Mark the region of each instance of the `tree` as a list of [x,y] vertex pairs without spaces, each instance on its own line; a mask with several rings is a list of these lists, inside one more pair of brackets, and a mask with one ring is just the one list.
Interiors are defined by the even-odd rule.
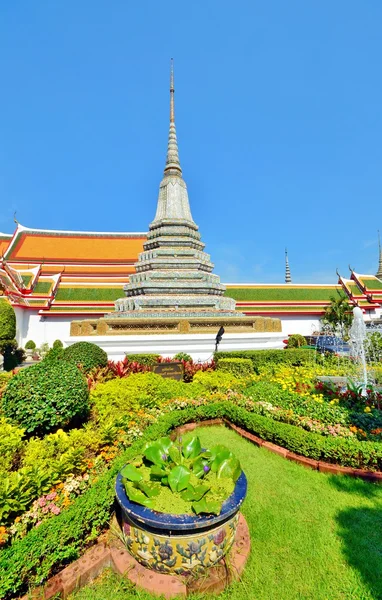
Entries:
[[323,322],[332,325],[335,330],[337,330],[343,339],[348,338],[348,332],[353,320],[352,308],[348,301],[347,297],[340,295],[338,297],[330,296],[330,303],[327,307],[323,318]]

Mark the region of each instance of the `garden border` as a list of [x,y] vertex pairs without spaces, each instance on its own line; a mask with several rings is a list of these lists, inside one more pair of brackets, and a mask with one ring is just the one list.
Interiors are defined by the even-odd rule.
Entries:
[[[122,466],[133,456],[139,453],[144,443],[166,435],[179,426],[197,421],[206,424],[209,419],[216,422],[216,418],[228,420],[252,441],[291,460],[318,470],[321,463],[321,471],[334,474],[345,474],[373,481],[382,481],[382,472],[352,467],[341,467],[336,463],[346,460],[349,464],[380,465],[382,458],[382,445],[369,442],[351,442],[338,438],[330,439],[301,429],[296,426],[279,422],[247,411],[227,401],[219,402],[177,410],[168,413],[146,428],[142,437],[114,459],[108,470],[83,494],[61,514],[45,521],[37,528],[31,529],[26,536],[0,551],[0,598],[13,598],[24,592],[27,586],[39,585],[66,564],[78,558],[84,550],[90,546],[109,522],[114,499],[114,478]],[[333,458],[333,464],[318,460],[323,456]],[[293,453],[299,449],[304,451],[310,458]],[[273,442],[288,444],[289,450]],[[251,434],[251,430],[259,435]]]
[[302,455],[296,454],[279,445],[269,442],[263,440],[259,437],[232,423],[227,418],[215,419],[190,423],[177,427],[174,432],[182,434],[203,426],[224,425],[233,430],[242,437],[250,441],[259,447],[262,447],[273,453],[305,467],[325,473],[336,475],[345,475],[353,477],[357,477],[372,482],[382,483],[382,471],[369,471],[361,469],[354,469],[350,467],[342,467],[339,465],[307,458]]
[[158,596],[162,595],[166,598],[185,597],[191,593],[220,593],[234,581],[240,579],[250,554],[250,540],[249,529],[244,517],[240,512],[239,521],[234,542],[229,554],[229,567],[224,558],[216,565],[208,569],[208,574],[198,579],[179,576],[156,572],[139,564],[136,559],[132,557],[122,542],[112,531],[113,527],[117,527],[117,521],[113,517],[110,530],[98,538],[96,545],[87,550],[82,556],[48,580],[44,586],[37,587],[30,593],[25,594],[20,600],[47,600],[58,595],[64,599],[74,591],[83,587],[90,583],[102,573],[104,569],[110,567],[116,573],[126,577],[139,588]]

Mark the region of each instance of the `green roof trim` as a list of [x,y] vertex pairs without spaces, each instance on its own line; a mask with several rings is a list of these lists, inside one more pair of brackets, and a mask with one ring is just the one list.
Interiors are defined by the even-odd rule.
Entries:
[[381,282],[378,278],[370,277],[371,278],[363,277],[358,277],[359,281],[363,284],[368,291],[372,291],[374,290],[378,291],[382,291],[382,280]]
[[24,285],[24,287],[28,287],[30,284],[33,277],[33,275],[29,274],[25,274],[21,275],[22,280]]
[[56,301],[93,301],[97,302],[106,301],[115,301],[123,296],[123,289],[121,288],[104,287],[100,288],[66,287],[59,287],[56,297]]
[[50,307],[49,312],[64,312],[62,313],[71,312],[79,312],[94,313],[98,314],[101,313],[103,314],[108,312],[112,312],[112,310],[108,310],[108,308],[103,306],[99,307],[91,306],[79,306],[75,305],[69,306],[54,306],[54,305]]
[[280,287],[260,288],[256,287],[250,288],[242,288],[226,288],[225,296],[233,298],[237,301],[251,301],[255,302],[274,301],[289,301],[293,302],[304,301],[323,301],[329,302],[331,297],[336,295],[345,296],[341,287],[331,288],[298,288]]
[[41,282],[39,281],[35,286],[33,289],[33,293],[38,294],[48,294],[51,289],[53,283],[52,281],[48,282]]
[[237,308],[237,312],[266,313],[294,312],[298,312],[300,313],[307,312],[324,313],[326,306],[318,305],[313,306],[293,305],[269,305],[245,306],[245,305]]

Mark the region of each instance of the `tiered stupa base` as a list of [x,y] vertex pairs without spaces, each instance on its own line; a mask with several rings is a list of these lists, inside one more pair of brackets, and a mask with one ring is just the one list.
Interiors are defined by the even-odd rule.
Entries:
[[186,313],[186,311],[156,312],[149,316],[140,315],[138,311],[131,311],[131,314],[123,313],[113,313],[113,316],[107,316],[103,318],[72,322],[70,335],[75,337],[80,336],[114,336],[162,334],[216,334],[220,327],[223,326],[226,334],[231,333],[262,333],[266,332],[281,333],[281,319],[266,317],[249,317],[238,315],[232,316],[231,312],[223,313]]

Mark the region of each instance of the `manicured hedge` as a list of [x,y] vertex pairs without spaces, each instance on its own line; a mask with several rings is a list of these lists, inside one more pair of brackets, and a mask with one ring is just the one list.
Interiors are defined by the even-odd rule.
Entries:
[[14,309],[8,301],[4,299],[0,299],[0,340],[13,340],[16,335],[16,318]]
[[276,349],[262,350],[232,351],[223,351],[215,353],[214,357],[218,367],[219,365],[219,360],[229,358],[244,358],[252,360],[254,371],[258,373],[260,368],[266,365],[283,363],[287,365],[298,366],[313,362],[314,354],[314,350],[291,348],[293,349],[281,350]]
[[60,427],[64,427],[70,424],[73,420],[85,418],[89,411],[89,394],[87,382],[76,366],[65,361],[57,362],[39,363],[19,371],[9,382],[3,395],[1,404],[5,415],[12,421],[25,428],[27,432],[40,435]]
[[254,374],[254,370],[252,361],[248,358],[220,358],[217,365],[217,370],[221,371],[225,371],[233,374],[238,377]]
[[[85,373],[96,367],[103,367],[107,365],[108,357],[106,352],[96,344],[88,342],[78,342],[62,350],[62,355],[63,359],[73,363],[78,366],[80,366]],[[61,350],[56,347],[54,350],[58,352]]]
[[135,354],[126,354],[126,358],[131,362],[136,362],[142,365],[148,366],[151,367],[157,364],[158,360],[160,356],[159,354],[141,353],[137,353]]

